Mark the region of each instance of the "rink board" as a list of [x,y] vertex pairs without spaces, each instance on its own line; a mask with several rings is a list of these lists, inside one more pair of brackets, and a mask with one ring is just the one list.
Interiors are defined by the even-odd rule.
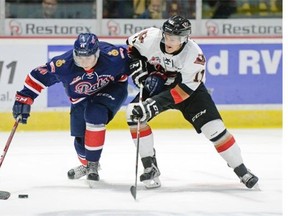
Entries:
[[[207,63],[206,74],[207,78],[206,85],[216,104],[222,106],[229,106],[225,109],[219,109],[228,128],[282,128],[282,39],[276,38],[256,38],[249,40],[244,38],[232,39],[219,38],[217,39],[196,39],[205,53]],[[0,43],[0,50],[7,50],[6,55],[0,55],[1,76],[0,81],[0,131],[10,131],[14,121],[11,113],[15,92],[23,87],[23,82],[27,74],[35,67],[44,63],[53,57],[71,49],[74,39],[30,38],[1,38]],[[57,84],[43,91],[33,104],[31,116],[27,125],[20,125],[19,130],[69,130],[69,101],[61,84]],[[185,121],[181,113],[173,111],[166,111],[151,121],[151,125],[155,128],[191,128],[192,126]],[[127,128],[124,109],[122,109],[107,127],[114,129],[123,129]],[[128,97],[123,105],[126,106],[139,91],[129,79],[128,92]],[[101,38],[115,44],[124,44],[124,38]]]
[[[228,128],[282,128],[282,110],[219,110],[225,123]],[[69,111],[51,112],[32,112],[27,125],[20,125],[18,130],[23,130],[27,131],[32,130],[69,130]],[[153,128],[164,129],[173,128],[177,129],[182,128],[191,128],[192,126],[186,121],[184,119],[181,113],[176,111],[167,111],[156,117],[149,123]],[[107,128],[110,129],[128,129],[126,122],[125,115],[125,111],[121,110],[109,124]],[[6,131],[11,130],[14,120],[11,113],[0,113],[0,131]]]

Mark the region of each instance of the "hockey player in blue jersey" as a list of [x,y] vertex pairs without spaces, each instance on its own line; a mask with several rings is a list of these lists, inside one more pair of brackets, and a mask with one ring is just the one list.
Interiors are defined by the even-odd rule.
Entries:
[[21,91],[17,91],[13,108],[13,116],[20,119],[20,123],[26,124],[30,113],[31,106],[33,102],[45,87],[49,87],[56,83],[62,82],[66,92],[71,101],[70,120],[71,136],[75,137],[74,144],[81,165],[68,171],[68,179],[78,179],[86,175],[90,187],[95,187],[99,178],[98,170],[100,158],[104,144],[105,138],[105,127],[113,118],[127,97],[127,90],[129,70],[129,60],[126,49],[120,46],[115,46],[106,42],[99,41],[96,35],[91,33],[81,33],[76,40],[74,44],[74,48],[59,56],[54,57],[48,63],[33,70],[27,75],[24,85],[24,87]]

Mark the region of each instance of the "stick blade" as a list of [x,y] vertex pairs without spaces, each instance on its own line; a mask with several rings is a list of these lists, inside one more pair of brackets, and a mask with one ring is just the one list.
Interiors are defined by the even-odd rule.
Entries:
[[7,200],[10,196],[11,194],[9,192],[5,191],[0,191],[0,200]]
[[130,191],[134,199],[136,200],[136,187],[135,186],[131,186],[130,189]]

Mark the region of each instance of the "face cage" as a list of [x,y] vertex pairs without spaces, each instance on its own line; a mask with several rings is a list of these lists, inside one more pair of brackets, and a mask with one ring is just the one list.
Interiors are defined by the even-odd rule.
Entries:
[[[81,55],[77,56],[75,51],[73,51],[73,58],[75,63],[78,67],[87,68],[91,68],[96,64],[98,59],[100,55],[100,49],[98,49],[95,54],[94,54],[87,56]],[[93,59],[89,59],[93,56],[96,58]],[[89,62],[90,60],[91,62],[91,63]],[[91,64],[88,64],[89,63]]]

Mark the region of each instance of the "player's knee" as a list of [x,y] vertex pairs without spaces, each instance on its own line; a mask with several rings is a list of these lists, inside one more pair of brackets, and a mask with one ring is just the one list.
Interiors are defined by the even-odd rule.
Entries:
[[221,136],[226,129],[224,124],[222,120],[221,119],[217,119],[209,122],[202,126],[201,129],[202,133],[204,134],[207,139],[212,140],[215,138],[222,138],[217,136]]

